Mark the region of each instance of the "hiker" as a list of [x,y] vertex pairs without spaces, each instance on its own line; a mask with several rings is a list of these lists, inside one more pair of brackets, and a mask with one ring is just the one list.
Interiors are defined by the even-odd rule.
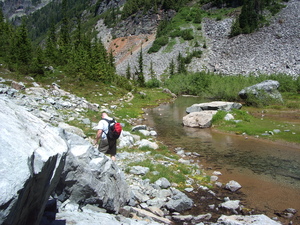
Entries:
[[115,158],[116,152],[116,143],[117,143],[116,139],[108,139],[107,137],[109,125],[108,119],[110,121],[114,119],[110,117],[109,117],[107,113],[107,111],[102,111],[102,118],[99,122],[96,128],[98,129],[94,143],[95,146],[99,141],[100,137],[101,138],[100,145],[99,143],[98,149],[100,152],[109,154],[111,155],[111,159],[114,161],[117,159]]

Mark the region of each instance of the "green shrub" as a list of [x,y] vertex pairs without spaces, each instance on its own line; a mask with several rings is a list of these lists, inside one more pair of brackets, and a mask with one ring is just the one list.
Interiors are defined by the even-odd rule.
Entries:
[[190,40],[194,39],[194,37],[192,33],[193,33],[192,30],[193,29],[184,29],[186,30],[182,30],[181,37],[185,40]]
[[147,81],[145,85],[146,85],[147,88],[156,88],[160,87],[161,83],[159,80],[154,78],[155,79],[151,79]]
[[148,50],[149,55],[151,53],[158,52],[160,48],[168,44],[168,37],[164,36],[157,38],[153,43],[152,47]]
[[280,85],[278,90],[281,92],[297,92],[298,86],[298,84],[296,80],[291,76],[284,74],[272,74],[274,75],[270,75],[269,79],[278,81]]
[[156,43],[153,43],[153,44],[149,50],[148,51],[149,54],[157,52],[160,50],[161,46]]

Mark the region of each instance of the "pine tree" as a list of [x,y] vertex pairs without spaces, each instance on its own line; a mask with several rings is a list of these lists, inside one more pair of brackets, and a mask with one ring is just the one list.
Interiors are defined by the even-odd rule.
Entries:
[[177,70],[177,72],[180,73],[186,73],[185,61],[184,56],[183,58],[180,52],[179,53],[177,59],[177,67],[178,65]]
[[138,64],[139,68],[138,72],[137,76],[138,74],[138,79],[137,81],[139,85],[139,86],[144,87],[145,85],[145,80],[143,70],[143,54],[142,47],[141,49],[138,60]]
[[8,54],[10,46],[10,40],[12,39],[12,35],[13,35],[11,26],[7,23],[5,21],[4,16],[0,7],[0,57],[4,57],[3,58],[6,62],[8,59]]
[[153,63],[151,60],[150,65],[150,72],[149,70],[150,74],[151,79],[156,79],[155,72],[153,68]]
[[63,17],[61,25],[59,43],[59,49],[61,53],[60,62],[63,64],[67,64],[71,48],[71,41],[69,27],[69,23],[68,18],[66,14],[67,10],[67,0],[62,0],[62,7]]
[[131,74],[130,70],[131,70],[129,63],[128,64],[126,70],[126,77],[129,81],[131,78]]
[[173,75],[174,77],[175,71],[175,64],[173,59],[172,59],[169,67],[170,73],[170,79]]
[[31,42],[28,36],[28,32],[25,23],[24,19],[21,25],[16,31],[13,44],[12,47],[11,52],[13,56],[12,59],[13,59],[12,63],[16,63],[16,69],[23,73],[27,74],[29,71],[29,66],[32,61],[32,49]]
[[57,46],[57,40],[55,31],[55,27],[53,23],[52,24],[48,32],[48,35],[46,41],[45,53],[46,59],[48,63],[56,63],[58,57]]

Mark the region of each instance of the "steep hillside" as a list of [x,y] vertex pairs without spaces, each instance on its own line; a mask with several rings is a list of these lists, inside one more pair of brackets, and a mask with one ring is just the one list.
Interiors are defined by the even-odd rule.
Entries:
[[203,30],[197,30],[196,27],[191,27],[194,31],[196,38],[202,43],[207,44],[206,49],[202,46],[194,47],[194,41],[187,41],[183,42],[179,38],[170,46],[165,46],[158,53],[146,54],[154,40],[153,35],[139,35],[124,37],[120,37],[112,41],[110,46],[114,51],[117,67],[117,72],[124,76],[129,64],[132,72],[134,72],[134,68],[138,66],[138,62],[139,52],[142,48],[143,54],[144,72],[149,79],[150,65],[152,61],[154,70],[159,77],[167,71],[172,59],[176,61],[179,51],[184,57],[193,50],[200,50],[204,52],[201,58],[194,58],[188,66],[188,71],[196,71],[205,70],[225,74],[259,74],[284,73],[296,76],[300,74],[300,24],[300,2],[296,0],[292,0],[286,3],[286,7],[272,19],[269,26],[265,26],[253,34],[241,35],[231,38],[228,37],[234,17],[227,18],[222,20],[203,19],[202,26]]
[[31,0],[17,0],[19,1],[11,0],[4,0],[0,1],[0,7],[2,8],[4,15],[6,15],[7,18],[12,19],[20,17],[24,15],[27,15],[43,7],[48,4],[51,0],[43,0],[39,1]]

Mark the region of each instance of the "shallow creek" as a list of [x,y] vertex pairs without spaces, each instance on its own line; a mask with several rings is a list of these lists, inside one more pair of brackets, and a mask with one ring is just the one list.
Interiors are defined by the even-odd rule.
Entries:
[[[205,102],[204,100],[196,97],[180,97],[173,103],[163,104],[156,108],[147,110],[145,117],[147,125],[155,129],[158,134],[158,140],[171,148],[182,147],[187,152],[196,152],[200,154],[201,164],[212,172],[216,170],[222,173],[218,180],[224,184],[233,179],[243,185],[241,190],[246,196],[246,200],[248,207],[259,210],[271,217],[275,216],[273,211],[282,211],[288,208],[293,208],[297,210],[299,216],[300,205],[300,146],[295,146],[291,147],[261,140],[256,138],[247,138],[243,136],[234,135],[217,132],[211,129],[203,129],[182,127],[182,119],[186,114],[185,109],[195,103]],[[300,223],[299,217],[297,217],[297,223],[294,217],[294,224]]]

